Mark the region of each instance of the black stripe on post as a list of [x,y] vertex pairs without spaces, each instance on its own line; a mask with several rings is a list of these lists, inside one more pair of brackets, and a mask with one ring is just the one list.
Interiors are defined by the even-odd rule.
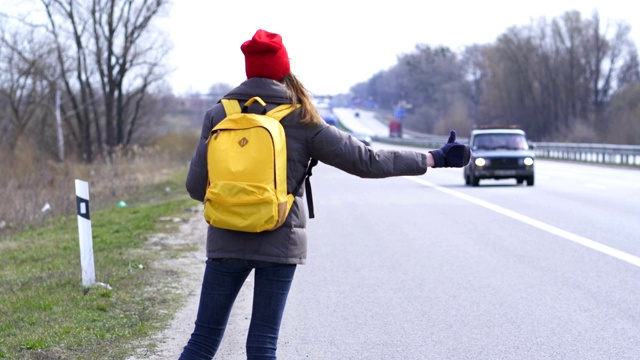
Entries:
[[89,201],[80,197],[76,196],[77,208],[77,215],[82,217],[88,220],[90,220],[89,204]]

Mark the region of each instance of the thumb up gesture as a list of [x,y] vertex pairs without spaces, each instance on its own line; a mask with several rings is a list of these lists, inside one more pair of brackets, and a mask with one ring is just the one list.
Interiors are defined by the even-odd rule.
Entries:
[[434,168],[441,167],[464,167],[469,163],[470,155],[470,151],[469,147],[458,142],[456,142],[456,134],[455,130],[451,130],[448,142],[440,149],[429,151],[432,155],[434,160]]

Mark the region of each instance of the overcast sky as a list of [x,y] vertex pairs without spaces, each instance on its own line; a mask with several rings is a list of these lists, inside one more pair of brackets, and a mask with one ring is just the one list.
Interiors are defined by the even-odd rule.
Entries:
[[[432,1],[400,0],[385,1],[365,0],[253,0],[231,1],[197,0],[172,0],[171,8],[159,22],[173,46],[168,61],[173,70],[169,78],[174,93],[206,92],[212,84],[225,83],[234,86],[245,80],[244,58],[239,46],[260,28],[281,34],[291,60],[291,69],[311,92],[318,94],[331,94],[346,93],[351,86],[367,80],[377,73],[397,64],[397,56],[413,52],[417,43],[432,46],[443,45],[457,51],[468,45],[492,43],[510,27],[527,25],[543,17],[549,20],[571,10],[578,10],[584,18],[590,18],[594,10],[598,10],[603,26],[623,20],[632,27],[631,38],[640,47],[640,2],[629,0],[540,0],[533,1],[463,0]],[[39,3],[33,0],[0,0],[0,10],[9,13],[19,8],[18,4],[29,7]]]
[[346,93],[352,85],[368,80],[371,76],[396,64],[398,55],[412,52],[417,44],[444,45],[456,50],[471,44],[492,43],[511,26],[523,26],[544,16],[549,20],[571,10],[577,10],[588,19],[596,8],[604,24],[620,20],[627,21],[632,27],[632,36],[636,45],[640,45],[640,4],[634,1],[624,0],[597,1],[593,0],[481,1],[426,1],[404,0],[382,1],[329,0],[307,1],[267,1],[261,0],[225,1],[175,0],[168,17],[163,20],[174,46],[170,61],[175,70],[170,79],[175,93],[180,94],[190,91],[206,91],[213,83],[226,83],[234,86],[245,80],[244,59],[240,49],[242,42],[251,38],[255,31],[260,28],[281,34],[290,57],[292,70],[311,92],[318,94]]

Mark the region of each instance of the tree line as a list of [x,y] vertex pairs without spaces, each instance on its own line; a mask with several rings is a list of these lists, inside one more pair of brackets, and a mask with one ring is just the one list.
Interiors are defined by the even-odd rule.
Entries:
[[98,157],[108,159],[116,149],[126,147],[137,141],[151,121],[161,116],[158,96],[153,96],[168,72],[163,60],[169,50],[165,37],[154,25],[154,19],[163,14],[168,4],[168,0],[40,0],[32,12],[15,16],[0,15],[0,142],[4,151],[19,152],[21,142],[29,142],[28,146],[36,146],[63,161],[71,148],[74,158],[90,163]]
[[[587,19],[574,10],[548,21],[543,18],[528,25],[509,28],[491,44],[473,44],[458,53],[445,46],[435,47],[419,44],[412,53],[400,55],[395,66],[372,76],[368,81],[354,85],[345,98],[359,98],[390,112],[402,105],[409,109],[404,128],[445,135],[453,127],[464,136],[474,125],[497,124],[517,124],[526,130],[533,141],[569,141],[637,144],[640,137],[640,68],[637,50],[629,36],[630,28],[626,23],[604,24],[596,11]],[[115,152],[145,140],[168,113],[179,114],[199,123],[207,107],[229,90],[229,84],[214,84],[209,93],[216,99],[175,98],[165,84],[169,70],[164,62],[170,50],[166,35],[155,23],[168,13],[169,0],[38,0],[34,12],[13,16],[0,13],[0,150],[5,154],[33,148],[60,161],[70,158],[86,162],[102,159],[108,161]]]
[[569,11],[549,21],[543,17],[528,25],[511,27],[498,37],[495,43],[469,46],[459,53],[443,46],[417,45],[414,52],[399,56],[396,65],[351,88],[352,95],[382,109],[390,110],[407,103],[408,112],[404,127],[423,132],[445,134],[453,127],[465,134],[476,125],[519,125],[536,141],[604,142],[623,144],[638,144],[640,137],[640,67],[637,50],[630,36],[630,26],[623,22],[604,24],[596,10],[588,19],[576,11]]

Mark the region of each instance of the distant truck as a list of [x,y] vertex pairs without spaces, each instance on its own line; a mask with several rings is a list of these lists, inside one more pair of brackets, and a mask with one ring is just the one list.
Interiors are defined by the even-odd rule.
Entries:
[[402,125],[401,121],[396,119],[389,122],[389,137],[396,137],[401,138],[402,136]]
[[334,114],[333,116],[324,116],[323,118],[327,124],[334,126],[337,126],[337,118]]
[[328,124],[334,126],[338,126],[338,119],[337,117],[329,106],[325,104],[321,104],[316,107],[323,120]]

